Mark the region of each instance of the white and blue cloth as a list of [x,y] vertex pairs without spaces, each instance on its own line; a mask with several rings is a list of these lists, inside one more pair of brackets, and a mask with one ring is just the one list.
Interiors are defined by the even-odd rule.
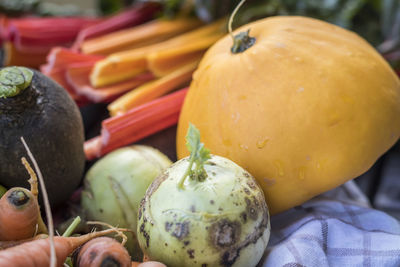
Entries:
[[258,267],[277,267],[281,266],[288,267],[322,267],[326,266],[349,267],[363,266],[368,267],[400,267],[400,222],[386,213],[372,208],[365,196],[352,180],[343,185],[311,200],[302,205],[277,215],[271,217],[271,237],[266,251]]

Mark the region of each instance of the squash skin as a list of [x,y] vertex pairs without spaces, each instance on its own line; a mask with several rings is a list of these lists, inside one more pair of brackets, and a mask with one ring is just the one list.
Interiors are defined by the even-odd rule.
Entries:
[[250,35],[256,38],[256,43],[243,53],[231,54],[230,49],[232,42],[230,36],[224,37],[208,50],[195,73],[180,116],[177,133],[177,158],[186,157],[185,135],[190,121],[200,130],[204,144],[215,154],[229,158],[253,174],[263,189],[272,215],[287,210],[366,172],[382,154],[386,152],[397,140],[400,134],[400,80],[384,59],[364,40],[356,34],[331,24],[314,19],[302,17],[281,16],[264,19],[241,27],[234,34],[250,29]]

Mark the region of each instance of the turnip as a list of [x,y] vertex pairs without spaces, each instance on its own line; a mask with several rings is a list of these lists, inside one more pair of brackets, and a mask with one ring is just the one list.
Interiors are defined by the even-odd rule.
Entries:
[[[149,146],[139,145],[135,145],[118,149],[110,153],[99,160],[92,166],[85,176],[81,202],[83,210],[87,219],[101,221],[135,230],[137,227],[137,217],[139,205],[148,187],[157,176],[172,163],[163,153]],[[142,256],[136,240],[131,234],[127,233],[128,238],[127,247],[132,257],[136,260],[141,260]]]
[[269,212],[263,193],[256,181],[248,172],[233,162],[226,158],[210,154],[200,141],[200,132],[191,124],[187,136],[187,147],[191,153],[189,157],[180,160],[164,171],[150,186],[141,202],[138,215],[139,219],[137,231],[139,244],[146,256],[153,260],[162,262],[169,266],[255,266],[261,258],[269,239],[270,231]]

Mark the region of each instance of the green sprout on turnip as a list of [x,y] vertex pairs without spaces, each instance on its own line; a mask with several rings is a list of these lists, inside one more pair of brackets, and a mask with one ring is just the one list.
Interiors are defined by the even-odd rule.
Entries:
[[[210,153],[208,149],[204,147],[204,144],[200,142],[200,134],[199,130],[192,125],[190,125],[186,138],[187,142],[186,145],[190,153],[189,160],[189,165],[186,171],[181,179],[178,184],[179,189],[183,189],[183,185],[185,180],[188,176],[193,179],[197,179],[199,181],[204,181],[207,177],[207,173],[204,168],[204,164],[207,160],[211,158]],[[193,170],[193,164],[195,164],[195,168]]]

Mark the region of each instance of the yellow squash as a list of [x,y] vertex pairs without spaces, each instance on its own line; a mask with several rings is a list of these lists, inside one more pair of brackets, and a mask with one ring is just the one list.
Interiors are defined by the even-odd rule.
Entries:
[[201,130],[203,141],[213,154],[225,156],[245,168],[256,177],[264,191],[270,210],[274,214],[298,205],[315,196],[360,175],[369,169],[377,159],[395,143],[400,134],[400,80],[382,57],[364,40],[354,33],[325,22],[309,18],[280,16],[268,18],[244,26],[233,33],[250,31],[249,36],[255,38],[254,44],[241,52],[231,53],[232,41],[230,36],[224,37],[208,50],[194,75],[179,121],[177,139],[177,151],[179,159],[187,155],[184,138],[190,121]]

